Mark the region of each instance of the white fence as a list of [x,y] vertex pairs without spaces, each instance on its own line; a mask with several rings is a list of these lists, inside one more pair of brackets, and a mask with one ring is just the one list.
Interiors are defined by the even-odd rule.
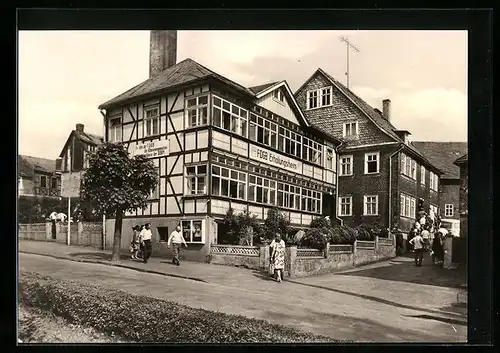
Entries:
[[374,250],[375,248],[375,242],[373,241],[356,241],[356,245],[357,249],[361,249]]
[[298,248],[297,251],[297,258],[323,258],[324,256],[324,252],[316,249],[302,249]]
[[350,244],[330,244],[329,247],[329,252],[340,253],[352,253],[353,251],[353,246]]
[[260,254],[260,247],[249,246],[229,245],[222,245],[218,244],[216,245],[211,245],[211,250],[209,251],[213,254],[233,255],[252,256],[258,257]]

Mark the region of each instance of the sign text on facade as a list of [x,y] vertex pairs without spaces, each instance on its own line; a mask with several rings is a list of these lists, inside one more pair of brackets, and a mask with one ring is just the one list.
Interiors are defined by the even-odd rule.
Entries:
[[150,141],[136,145],[134,150],[132,154],[134,155],[143,155],[147,158],[152,158],[164,156],[168,155],[169,147],[169,140],[158,140],[156,141]]
[[250,158],[281,168],[294,172],[302,173],[302,163],[298,161],[293,159],[263,148],[254,145],[250,145]]

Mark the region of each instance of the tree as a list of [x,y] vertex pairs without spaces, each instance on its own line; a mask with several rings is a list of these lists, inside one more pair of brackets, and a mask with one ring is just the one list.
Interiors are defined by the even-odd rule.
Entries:
[[256,215],[252,215],[246,211],[235,214],[233,209],[229,208],[224,217],[222,224],[223,228],[221,228],[223,236],[219,240],[232,244],[249,245],[253,245],[254,235],[260,235],[261,228]]
[[113,244],[112,261],[118,261],[120,257],[121,234],[123,217],[126,211],[132,211],[146,206],[150,194],[158,184],[158,177],[154,163],[141,155],[130,158],[127,149],[121,144],[104,143],[93,153],[89,153],[89,167],[84,174],[81,186],[81,200],[97,214],[115,218],[115,226]]
[[273,239],[277,233],[281,234],[282,238],[286,240],[290,227],[290,222],[280,210],[279,208],[273,208],[269,210],[265,222],[265,226],[266,230],[265,237],[268,239]]

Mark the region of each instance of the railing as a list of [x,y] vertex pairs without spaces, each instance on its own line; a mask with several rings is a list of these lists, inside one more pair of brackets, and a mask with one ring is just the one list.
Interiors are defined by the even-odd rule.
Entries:
[[392,246],[394,245],[393,240],[394,239],[388,238],[380,238],[378,239],[379,245],[388,246]]
[[373,241],[356,241],[356,245],[357,249],[361,249],[374,250],[375,248],[375,242]]
[[229,245],[222,245],[218,244],[216,245],[211,245],[211,250],[210,250],[212,254],[237,255],[248,256],[253,256],[257,257],[260,256],[260,247],[249,246]]
[[352,245],[350,244],[333,244],[329,245],[329,252],[338,253],[352,253],[353,249]]
[[43,240],[47,238],[47,232],[46,223],[33,223],[31,224],[19,224],[19,235],[18,233],[19,238],[23,239],[34,240]]
[[59,188],[49,188],[35,187],[34,190],[34,194],[37,195],[44,196],[59,197],[61,194],[61,189]]
[[324,258],[324,252],[316,249],[297,249],[297,257],[304,258]]

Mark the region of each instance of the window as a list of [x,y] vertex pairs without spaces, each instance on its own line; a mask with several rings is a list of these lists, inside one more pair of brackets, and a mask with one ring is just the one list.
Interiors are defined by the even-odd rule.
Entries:
[[232,170],[228,168],[216,166],[212,166],[212,195],[219,196],[229,197],[237,199],[246,200],[246,182],[247,174],[239,171]]
[[[212,124],[216,126],[244,137],[247,137],[248,121],[248,111],[236,105],[218,97],[214,96],[213,99],[213,113]],[[251,134],[256,132],[254,127],[250,126]]]
[[424,185],[426,184],[426,168],[423,166],[421,166],[420,181],[421,184]]
[[409,157],[404,154],[401,154],[401,172],[402,174],[407,176],[412,179],[416,180],[416,174],[417,166],[416,161]]
[[288,208],[299,210],[301,209],[301,187],[278,182],[278,193],[277,191],[278,205],[279,207]]
[[40,187],[43,188],[47,188],[48,186],[48,178],[49,177],[41,175],[43,176],[40,176]]
[[330,148],[326,148],[326,155],[325,168],[328,170],[334,170],[335,165],[334,156],[335,158],[334,150]]
[[331,105],[331,87],[327,87],[329,88],[323,88],[321,91],[321,106],[327,106]]
[[340,197],[339,200],[339,216],[351,216],[352,214],[352,197],[350,196],[348,197]]
[[340,159],[341,168],[340,169],[340,175],[343,176],[349,176],[353,174],[353,157],[352,155],[350,156],[342,156]]
[[272,205],[276,205],[276,181],[261,177],[252,175],[247,176],[249,180],[248,193],[248,201],[256,202],[261,203]]
[[202,226],[202,220],[184,220],[181,222],[184,240],[188,243],[204,243],[204,236]]
[[161,179],[159,177],[160,172],[159,167],[156,167],[156,172],[158,176],[158,183],[156,187],[151,191],[149,196],[149,200],[154,200],[159,199],[159,192],[160,186],[159,184]]
[[431,190],[438,191],[439,178],[438,175],[432,172],[430,172],[430,188]]
[[413,160],[411,162],[411,168],[410,173],[412,174],[410,174],[412,179],[416,180],[417,179],[416,174],[417,167],[416,162],[417,161]]
[[113,143],[120,142],[122,141],[122,134],[121,117],[114,117],[116,118],[111,118],[109,122],[109,141]]
[[207,169],[207,165],[199,165],[195,166],[190,166],[186,167],[187,194],[193,195],[198,194],[202,194],[206,193],[205,187],[206,185]]
[[205,96],[201,96],[187,100],[186,106],[187,124],[188,127],[194,127],[208,124],[208,96],[204,95]]
[[321,200],[322,194],[319,192],[312,190],[304,189],[303,187],[302,192],[302,211],[304,211],[316,213],[321,213]]
[[400,214],[401,216],[410,218],[415,219],[416,217],[416,200],[415,198],[402,193],[401,192],[400,199]]
[[358,123],[356,122],[352,122],[350,123],[344,123],[343,128],[343,137],[347,137],[356,136],[358,133]]
[[436,216],[437,214],[438,216],[438,212],[439,210],[437,206],[431,204],[429,208],[431,212],[432,210]]
[[167,242],[168,240],[169,235],[168,232],[168,227],[157,227],[157,232],[158,230],[159,239],[158,237],[159,242]]
[[378,195],[373,195],[375,196],[364,196],[364,215],[370,216],[373,215],[378,215]]
[[326,87],[320,89],[308,91],[307,94],[307,109],[312,109],[320,107],[329,106],[332,104],[332,86]]
[[445,216],[448,217],[453,217],[454,209],[454,208],[453,204],[445,204]]
[[52,178],[51,181],[51,188],[53,189],[57,189],[58,187],[58,179],[56,178]]
[[144,112],[144,136],[151,136],[158,135],[159,133],[159,109],[158,107],[154,107],[152,108],[146,108]]
[[318,91],[316,90],[312,91],[308,91],[307,94],[307,109],[313,109],[318,107]]
[[365,156],[365,174],[369,174],[378,173],[379,171],[379,153],[377,152],[375,153],[366,153]]
[[284,102],[285,100],[284,95],[281,90],[278,89],[278,90],[273,91],[273,98],[281,102]]

